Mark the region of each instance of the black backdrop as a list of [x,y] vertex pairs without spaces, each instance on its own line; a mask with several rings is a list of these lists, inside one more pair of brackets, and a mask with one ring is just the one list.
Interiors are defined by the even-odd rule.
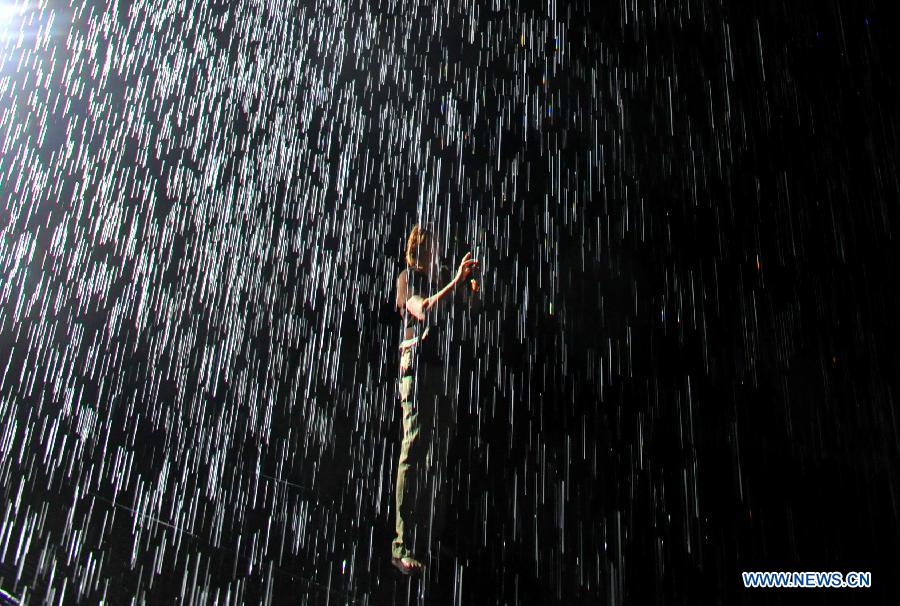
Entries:
[[[796,600],[795,590],[743,589],[741,570],[872,571],[869,590],[806,590],[801,597],[819,603],[890,599],[898,548],[896,295],[898,95],[891,16],[881,3],[680,1],[628,3],[341,3],[53,6],[9,12],[2,42],[2,236],[0,466],[4,503],[0,533],[0,588],[30,599],[304,603],[777,603]],[[460,432],[452,454],[454,554],[434,560],[423,582],[398,578],[387,563],[399,426],[396,386],[399,319],[391,306],[405,232],[418,219],[437,225],[450,262],[474,247],[483,263],[484,312],[469,320],[471,355],[459,363],[474,387],[460,394]]]

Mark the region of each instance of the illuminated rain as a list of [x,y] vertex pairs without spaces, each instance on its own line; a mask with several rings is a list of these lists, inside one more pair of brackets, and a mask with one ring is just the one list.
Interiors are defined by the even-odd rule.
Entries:
[[[104,3],[2,0],[0,15],[0,603],[533,604],[744,603],[741,570],[870,570],[874,595],[897,582],[887,563],[898,559],[898,359],[891,345],[897,331],[898,78],[889,59],[898,50],[886,11],[873,1],[727,3],[720,0],[489,2],[132,2]],[[397,391],[401,319],[392,305],[407,232],[419,220],[434,225],[449,266],[471,251],[481,262],[482,309],[460,322],[467,354],[457,358],[459,427],[450,453],[450,536],[428,556],[423,577],[403,577],[389,565],[400,420]]]

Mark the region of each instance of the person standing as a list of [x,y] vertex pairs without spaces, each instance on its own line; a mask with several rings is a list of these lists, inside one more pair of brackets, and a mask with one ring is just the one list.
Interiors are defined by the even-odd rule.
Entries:
[[441,527],[444,522],[443,506],[446,502],[443,487],[446,483],[446,462],[449,445],[456,424],[455,397],[451,391],[457,383],[449,377],[450,326],[442,308],[449,304],[460,305],[477,290],[477,283],[468,276],[480,265],[469,252],[463,257],[453,278],[447,282],[446,269],[439,264],[436,254],[438,246],[431,231],[416,223],[408,235],[405,255],[406,267],[397,278],[396,306],[403,319],[403,332],[400,347],[399,395],[402,409],[402,438],[396,476],[396,535],[391,545],[392,564],[404,574],[421,573],[424,567],[417,555],[417,546],[425,542],[435,527]]

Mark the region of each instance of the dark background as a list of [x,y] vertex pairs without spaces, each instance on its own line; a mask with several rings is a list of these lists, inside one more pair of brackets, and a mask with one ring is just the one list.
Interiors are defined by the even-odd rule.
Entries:
[[[0,588],[24,601],[320,603],[599,604],[889,603],[898,593],[898,376],[897,343],[898,97],[896,22],[887,2],[718,2],[681,0],[630,3],[322,2],[260,7],[250,3],[50,5],[8,15],[0,48],[0,504]],[[484,311],[464,322],[473,331],[462,370],[476,388],[459,395],[460,427],[454,450],[452,551],[430,561],[427,579],[404,580],[388,564],[399,426],[396,384],[399,319],[392,307],[405,233],[417,219],[439,226],[448,264],[474,248],[483,265]],[[871,589],[744,590],[740,571],[872,571]]]

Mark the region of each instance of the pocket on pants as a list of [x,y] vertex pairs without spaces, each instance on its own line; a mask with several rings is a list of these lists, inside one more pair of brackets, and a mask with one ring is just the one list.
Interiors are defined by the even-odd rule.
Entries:
[[412,366],[412,348],[406,350],[401,354],[401,358],[400,363],[401,374],[405,374]]
[[403,403],[409,400],[412,389],[413,377],[411,376],[403,376],[400,380],[400,384],[399,388],[400,392],[400,398]]

